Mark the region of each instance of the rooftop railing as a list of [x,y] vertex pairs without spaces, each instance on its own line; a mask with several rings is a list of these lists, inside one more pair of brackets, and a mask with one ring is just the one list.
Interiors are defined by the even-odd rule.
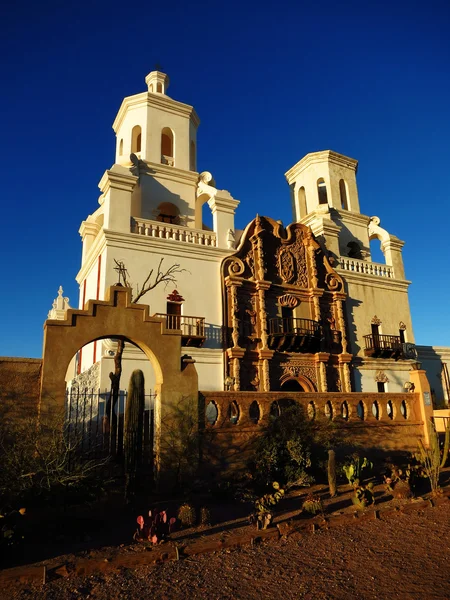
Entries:
[[194,229],[178,225],[165,223],[157,221],[138,219],[134,219],[132,225],[132,231],[130,232],[150,237],[183,242],[205,246],[216,247],[216,233],[209,231]]

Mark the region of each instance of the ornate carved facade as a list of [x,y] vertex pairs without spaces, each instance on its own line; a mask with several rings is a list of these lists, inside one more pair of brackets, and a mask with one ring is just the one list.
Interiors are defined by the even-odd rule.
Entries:
[[285,228],[270,218],[257,216],[245,229],[237,252],[223,261],[222,270],[227,375],[234,379],[234,390],[251,391],[303,390],[307,392],[322,391],[351,391],[349,364],[351,357],[346,351],[347,345],[346,327],[343,306],[346,296],[341,278],[331,266],[327,258],[308,227],[299,223],[294,223]]

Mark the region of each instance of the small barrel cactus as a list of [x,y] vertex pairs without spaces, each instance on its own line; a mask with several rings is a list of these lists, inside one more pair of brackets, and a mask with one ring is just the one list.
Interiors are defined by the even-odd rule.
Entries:
[[181,505],[178,511],[178,518],[183,526],[192,527],[196,522],[196,512],[194,506],[188,503],[183,503],[185,504]]
[[309,493],[306,497],[303,503],[302,507],[304,511],[312,514],[323,513],[323,505],[322,500],[320,496]]

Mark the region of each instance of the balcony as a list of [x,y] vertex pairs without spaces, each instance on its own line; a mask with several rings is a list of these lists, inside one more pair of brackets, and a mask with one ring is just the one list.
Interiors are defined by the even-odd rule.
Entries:
[[403,346],[407,345],[402,343],[400,337],[395,335],[370,334],[364,336],[365,344],[365,356],[376,358],[393,358],[397,360],[400,358],[404,358],[403,353]]
[[319,322],[308,319],[291,317],[285,318],[277,318],[269,319],[269,337],[268,344],[270,349],[279,351],[290,352],[315,353],[320,350],[321,334],[321,328]]
[[166,329],[181,331],[182,337],[182,346],[201,347],[205,341],[206,337],[205,332],[205,318],[201,317],[180,315],[161,313],[157,313],[153,316],[165,319],[165,323]]

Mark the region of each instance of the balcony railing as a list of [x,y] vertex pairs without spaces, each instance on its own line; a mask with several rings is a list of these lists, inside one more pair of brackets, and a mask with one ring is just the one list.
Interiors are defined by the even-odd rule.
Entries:
[[170,330],[181,330],[182,336],[182,346],[192,346],[201,347],[206,339],[205,330],[205,318],[201,317],[180,315],[161,313],[157,313],[153,316],[160,318],[164,318],[166,328]]
[[366,274],[386,278],[394,278],[394,274],[393,267],[388,265],[377,263],[346,257],[339,257],[339,267],[344,270],[352,272]]
[[402,358],[403,345],[399,336],[393,335],[371,334],[364,336],[365,344],[365,355],[367,356],[385,358]]
[[150,237],[177,241],[206,246],[216,247],[216,235],[214,232],[189,228],[187,227],[150,220],[134,219],[132,225],[132,233],[134,233]]
[[273,350],[295,352],[316,352],[320,349],[321,329],[319,322],[309,319],[290,317],[285,318],[279,317],[269,319],[269,347]]

